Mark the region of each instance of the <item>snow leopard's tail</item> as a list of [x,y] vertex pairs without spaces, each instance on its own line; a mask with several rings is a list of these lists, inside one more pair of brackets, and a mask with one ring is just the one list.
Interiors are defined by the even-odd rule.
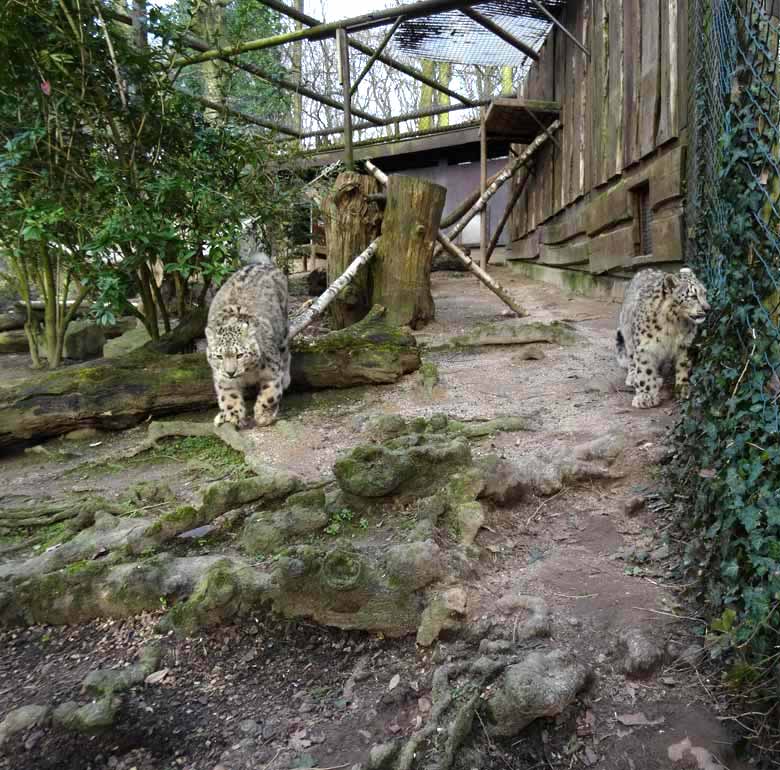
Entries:
[[618,365],[624,368],[628,368],[629,362],[624,337],[621,331],[618,329],[616,336],[617,359]]

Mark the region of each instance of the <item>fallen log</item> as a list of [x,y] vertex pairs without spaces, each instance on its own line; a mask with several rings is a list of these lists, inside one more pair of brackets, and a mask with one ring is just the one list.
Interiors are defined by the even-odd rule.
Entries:
[[[104,359],[39,375],[20,384],[0,390],[0,449],[12,448],[31,441],[60,435],[79,428],[124,429],[138,424],[150,417],[213,407],[215,403],[210,369],[203,353],[166,355],[146,348],[112,360]],[[292,343],[292,388],[307,389],[347,387],[364,384],[391,383],[419,367],[420,360],[414,337],[408,332],[386,324],[382,307],[375,307],[367,317],[353,326],[313,340]]]

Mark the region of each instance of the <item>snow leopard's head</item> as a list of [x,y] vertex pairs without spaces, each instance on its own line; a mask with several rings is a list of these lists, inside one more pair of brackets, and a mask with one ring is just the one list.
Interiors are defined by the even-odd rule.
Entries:
[[264,357],[259,347],[256,335],[245,320],[232,319],[214,327],[206,327],[207,357],[213,372],[222,380],[238,379],[247,372],[264,367]]
[[681,268],[678,276],[670,274],[665,277],[664,288],[670,295],[676,311],[679,316],[697,325],[701,324],[705,321],[707,312],[712,308],[707,300],[707,290],[690,268]]

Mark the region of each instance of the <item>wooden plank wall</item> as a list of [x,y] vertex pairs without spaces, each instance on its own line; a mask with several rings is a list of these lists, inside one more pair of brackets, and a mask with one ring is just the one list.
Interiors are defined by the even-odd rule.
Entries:
[[[681,203],[684,157],[679,149],[687,122],[687,3],[683,0],[570,0],[560,17],[563,24],[592,52],[589,59],[561,32],[553,27],[520,92],[527,99],[555,100],[561,102],[563,129],[557,134],[558,148],[549,142],[536,161],[533,178],[514,211],[510,227],[517,257],[558,265],[581,265],[595,273],[630,265],[633,254],[631,187],[649,183],[654,215],[653,232],[659,232],[659,259],[679,259],[675,237],[681,229]],[[656,175],[666,192],[654,193]],[[671,187],[679,191],[676,197],[666,194]],[[554,248],[558,243],[566,243],[568,248]]]

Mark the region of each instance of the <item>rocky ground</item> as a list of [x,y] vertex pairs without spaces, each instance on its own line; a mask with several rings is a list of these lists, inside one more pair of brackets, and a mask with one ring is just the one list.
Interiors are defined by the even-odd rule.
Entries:
[[[495,270],[529,310],[529,319],[507,319],[498,300],[468,277],[456,273],[434,274],[437,320],[416,335],[423,348],[423,368],[393,385],[287,396],[275,426],[246,432],[232,450],[208,432],[209,414],[177,416],[188,436],[148,441],[147,425],[116,434],[83,433],[0,459],[0,508],[21,524],[0,536],[0,646],[0,768],[262,770],[311,767],[532,768],[743,768],[728,721],[721,718],[701,648],[703,624],[685,601],[672,508],[661,493],[660,463],[673,462],[664,435],[674,418],[673,402],[646,412],[632,409],[612,354],[617,306],[564,295]],[[23,377],[24,360],[8,356],[3,376]]]

